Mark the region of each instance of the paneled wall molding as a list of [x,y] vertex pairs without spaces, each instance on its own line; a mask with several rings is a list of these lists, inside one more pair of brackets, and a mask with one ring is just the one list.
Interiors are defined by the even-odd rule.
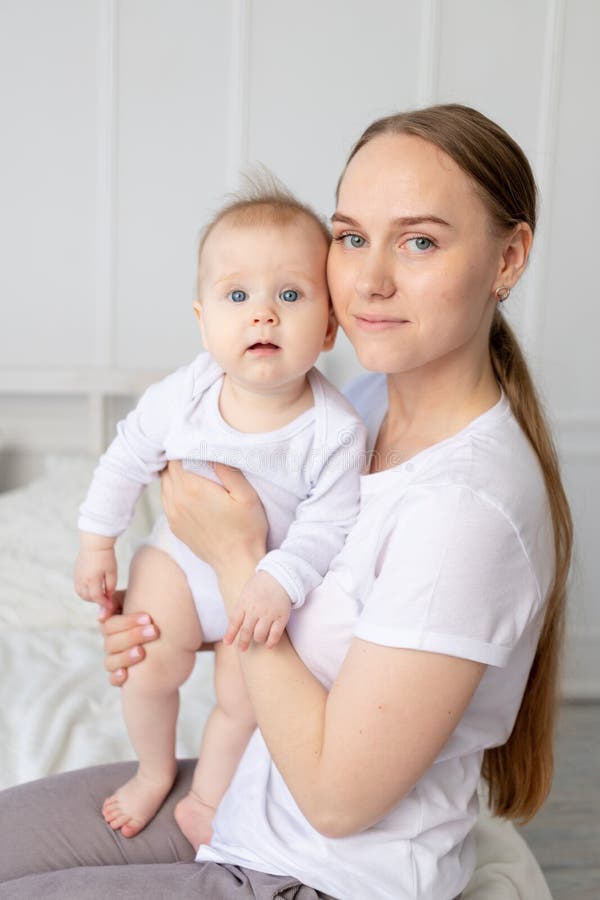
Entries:
[[97,120],[98,138],[97,142],[96,223],[96,284],[94,346],[93,361],[95,365],[109,365],[115,361],[115,330],[116,326],[114,313],[117,235],[116,211],[117,125],[117,0],[98,0],[98,36],[97,43],[98,65],[97,88]]
[[417,105],[423,107],[436,102],[438,92],[440,41],[440,0],[422,0],[419,76],[418,86]]
[[251,0],[233,0],[233,11],[231,31],[231,54],[229,80],[229,143],[227,165],[227,182],[229,190],[235,190],[239,185],[241,172],[248,164],[249,91],[250,67],[249,69],[251,21],[252,11]]
[[[163,370],[125,370],[112,367],[88,367],[67,369],[0,368],[0,441],[42,449],[46,446],[51,449],[76,447],[97,455],[105,449],[114,423],[110,420],[110,398],[131,398],[131,405],[150,384],[159,380],[169,373]],[[29,418],[24,422],[21,412],[10,403],[10,397],[26,401]],[[73,408],[78,408],[79,412],[74,416]]]
[[527,300],[524,306],[522,327],[525,341],[529,350],[539,355],[541,349],[539,345],[543,322],[547,281],[547,260],[549,252],[549,226],[553,210],[556,147],[559,124],[561,85],[563,62],[563,40],[565,25],[565,0],[549,0],[546,7],[545,41],[540,92],[540,104],[537,129],[536,176],[542,202],[540,221],[536,233],[536,250],[532,259]]
[[0,367],[0,395],[14,395],[41,396],[54,395],[79,396],[89,394],[102,394],[106,396],[125,396],[134,395],[145,389],[149,384],[166,376],[168,372],[162,369],[122,369],[111,367],[38,368],[22,367]]

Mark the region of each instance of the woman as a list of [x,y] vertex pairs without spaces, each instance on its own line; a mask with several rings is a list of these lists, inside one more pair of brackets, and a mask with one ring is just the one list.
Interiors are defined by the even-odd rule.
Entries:
[[[499,308],[525,269],[535,226],[535,188],[529,164],[516,144],[497,126],[472,109],[451,105],[399,115],[375,122],[358,140],[340,180],[328,274],[335,311],[363,366],[378,374],[360,380],[349,392],[370,430],[373,453],[363,482],[360,518],[323,583],[289,622],[288,633],[274,650],[257,643],[238,655],[259,725],[215,818],[212,846],[200,848],[197,867],[123,867],[121,853],[141,862],[189,857],[168,853],[168,808],[139,837],[139,849],[87,848],[81,834],[91,817],[73,775],[51,790],[53,805],[76,796],[76,845],[38,866],[21,850],[3,879],[56,867],[107,865],[107,870],[78,869],[61,896],[75,896],[74,883],[118,885],[167,885],[181,897],[188,877],[197,897],[274,896],[451,900],[462,892],[475,866],[471,830],[477,814],[476,789],[482,765],[495,811],[507,817],[531,818],[550,788],[556,680],[572,528],[553,447],[521,354]],[[238,471],[217,467],[224,487],[200,480],[173,464],[163,479],[163,498],[172,530],[215,569],[229,611],[265,550],[266,525],[259,501]],[[132,620],[116,617],[106,625],[111,680],[122,684],[128,663],[144,655]],[[31,875],[0,888],[0,897],[33,896]],[[13,797],[7,816],[41,794],[30,787]],[[243,647],[252,637],[253,621],[243,621],[239,640]],[[123,776],[111,770],[96,775],[103,783]]]

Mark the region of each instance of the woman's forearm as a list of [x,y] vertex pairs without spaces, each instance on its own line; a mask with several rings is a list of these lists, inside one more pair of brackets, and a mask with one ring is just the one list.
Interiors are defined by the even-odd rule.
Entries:
[[[313,827],[325,836],[340,837],[356,833],[377,822],[416,780],[410,771],[407,779],[399,778],[396,760],[374,751],[367,715],[360,723],[365,710],[349,708],[347,696],[341,703],[344,712],[329,710],[330,694],[302,662],[285,631],[278,644],[270,649],[255,643],[239,655],[245,682],[258,725],[271,757],[301,811]],[[238,557],[219,579],[221,592],[228,608],[232,608],[243,587],[254,571],[256,560],[252,555],[244,561]],[[385,771],[393,771],[393,778],[386,777]],[[368,697],[367,702],[370,708],[372,698]],[[397,693],[395,683],[391,693]]]
[[[323,743],[325,712],[328,693],[299,658],[285,632],[278,644],[270,649],[255,643],[239,655],[248,693],[254,709],[258,724],[274,762],[299,806],[312,825],[319,830],[324,826],[324,797],[320,785],[320,765]],[[228,607],[232,606],[254,571],[254,562],[251,558],[244,562],[239,560],[220,579],[221,592]]]
[[285,632],[276,647],[269,649],[254,643],[246,653],[240,654],[246,685],[258,723],[272,758],[297,803],[306,817],[317,830],[326,832],[328,828],[328,802],[331,798],[322,785],[322,758],[326,708],[328,692],[306,667],[295,651]]

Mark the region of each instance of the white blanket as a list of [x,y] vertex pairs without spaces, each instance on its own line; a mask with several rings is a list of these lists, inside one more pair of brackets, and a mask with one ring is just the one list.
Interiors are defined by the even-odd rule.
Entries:
[[[102,644],[95,620],[96,608],[77,599],[72,588],[72,570],[77,547],[76,512],[90,479],[94,462],[81,457],[48,457],[44,474],[24,488],[0,494],[0,782],[0,788],[70,769],[133,758],[120,713],[119,691],[109,687],[102,665]],[[510,824],[491,818],[484,809],[477,828],[478,867],[463,900],[552,900],[542,875],[529,849]],[[177,751],[180,757],[196,757],[204,723],[213,702],[212,675],[212,654],[199,654],[194,673],[183,689]],[[148,531],[154,514],[149,502],[141,503],[132,528],[117,544],[121,585],[126,583],[128,563],[139,539]]]

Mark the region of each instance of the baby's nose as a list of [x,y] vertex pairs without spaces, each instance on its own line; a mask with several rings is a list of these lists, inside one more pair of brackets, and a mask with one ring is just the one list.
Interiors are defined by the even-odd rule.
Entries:
[[255,309],[252,314],[252,321],[254,325],[267,324],[276,324],[278,320],[276,312],[272,309],[266,307],[258,310]]

